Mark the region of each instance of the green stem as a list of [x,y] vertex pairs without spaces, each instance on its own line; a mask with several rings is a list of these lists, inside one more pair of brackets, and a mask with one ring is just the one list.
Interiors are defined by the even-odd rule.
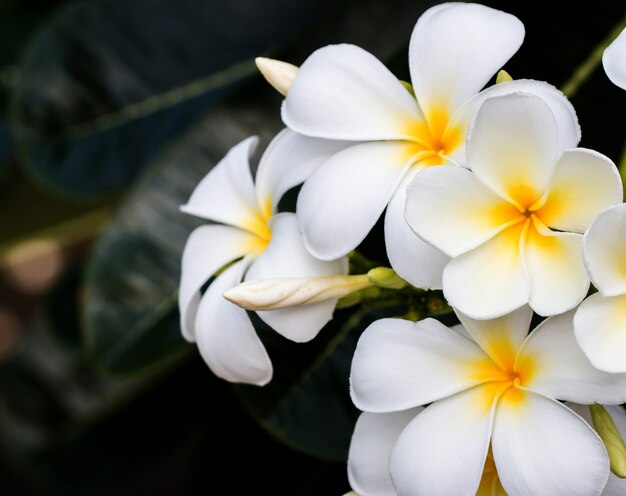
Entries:
[[581,86],[591,75],[596,69],[601,62],[604,51],[607,47],[621,32],[626,26],[626,17],[624,17],[613,29],[607,37],[598,45],[594,49],[585,61],[574,72],[563,86],[562,89],[563,93],[569,98],[573,97]]
[[253,60],[246,60],[225,69],[171,90],[145,99],[108,114],[102,115],[92,120],[69,127],[64,132],[64,140],[74,140],[86,135],[104,131],[125,122],[138,119],[197,97],[210,91],[225,85],[229,82],[241,81],[250,76],[256,74],[257,70]]

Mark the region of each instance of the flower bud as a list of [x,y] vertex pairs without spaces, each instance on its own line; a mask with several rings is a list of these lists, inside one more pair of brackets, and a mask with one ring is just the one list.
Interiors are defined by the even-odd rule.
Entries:
[[224,297],[236,305],[249,310],[271,310],[309,304],[330,299],[337,299],[372,285],[367,275],[337,275],[306,278],[283,278],[256,280],[245,282],[225,292]]
[[370,270],[367,274],[370,281],[374,286],[391,289],[402,289],[407,286],[407,282],[398,276],[396,272],[392,269],[387,267],[377,267]]
[[285,97],[298,71],[298,67],[282,61],[261,57],[256,57],[255,62],[257,67],[266,80],[280,93]]
[[592,419],[595,429],[602,440],[609,456],[611,471],[617,476],[621,478],[626,478],[626,447],[621,435],[609,413],[601,404],[594,404],[589,406]]
[[512,81],[513,79],[509,74],[508,72],[504,70],[500,70],[497,75],[496,78],[496,84],[500,84],[500,83]]

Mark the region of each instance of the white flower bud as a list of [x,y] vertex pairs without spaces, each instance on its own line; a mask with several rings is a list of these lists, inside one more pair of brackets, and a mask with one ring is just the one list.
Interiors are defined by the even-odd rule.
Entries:
[[271,310],[309,304],[325,300],[341,298],[351,293],[368,287],[372,285],[367,275],[339,275],[335,276],[329,276],[293,278],[283,278],[256,280],[245,282],[225,292],[224,297],[236,305],[249,310]]
[[268,58],[258,57],[255,60],[257,67],[266,80],[280,93],[285,97],[298,71],[298,67],[288,63],[281,61]]

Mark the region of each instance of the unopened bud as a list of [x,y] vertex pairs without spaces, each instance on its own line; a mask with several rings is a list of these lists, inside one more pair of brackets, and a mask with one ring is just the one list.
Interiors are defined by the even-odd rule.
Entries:
[[400,80],[401,83],[404,87],[411,95],[415,97],[415,93],[414,88],[412,84],[406,81],[402,80]]
[[508,72],[504,70],[500,70],[497,75],[496,80],[496,84],[512,81],[513,79],[509,74]]
[[256,57],[255,62],[257,67],[266,80],[280,93],[285,97],[298,71],[298,67],[289,63],[264,57]]
[[595,429],[605,445],[609,458],[611,471],[617,476],[621,478],[626,478],[626,448],[623,439],[612,418],[605,408],[599,404],[594,404],[589,406],[592,419]]
[[283,278],[256,280],[245,282],[225,292],[224,297],[236,305],[249,310],[271,310],[309,304],[330,299],[338,299],[372,285],[367,275],[337,275],[306,278]]

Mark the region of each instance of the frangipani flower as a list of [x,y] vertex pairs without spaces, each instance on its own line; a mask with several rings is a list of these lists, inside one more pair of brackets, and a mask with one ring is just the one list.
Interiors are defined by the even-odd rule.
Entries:
[[[626,412],[622,406],[615,405],[611,405],[605,407],[622,437],[626,439]],[[626,479],[622,479],[611,473],[606,486],[601,496],[624,496],[626,493]],[[567,406],[583,418],[589,425],[593,426],[592,419],[589,406],[571,403],[567,403]]]
[[322,259],[331,259],[344,255],[359,245],[385,209],[385,241],[391,265],[401,277],[420,288],[441,288],[441,271],[448,258],[439,251],[418,239],[407,226],[403,216],[406,186],[416,173],[428,166],[464,162],[465,135],[471,116],[480,103],[489,96],[524,91],[540,94],[552,108],[559,121],[560,139],[564,146],[575,146],[579,138],[579,130],[575,112],[564,96],[555,88],[543,82],[520,80],[502,83],[478,93],[501,66],[517,51],[524,37],[523,24],[512,15],[477,4],[445,3],[429,9],[419,18],[410,40],[409,61],[414,97],[379,60],[359,47],[347,44],[327,46],[316,51],[303,63],[290,86],[282,108],[283,121],[291,129],[308,136],[361,142],[339,152],[322,165],[305,183],[298,198],[297,215],[309,252]]
[[626,89],[626,29],[624,29],[618,36],[605,50],[603,54],[602,61],[604,69],[608,77],[614,84],[623,89]]
[[583,243],[586,266],[598,292],[588,297],[579,307],[574,320],[576,336],[581,347],[593,364],[600,369],[611,372],[626,372],[626,204],[622,203],[603,212],[593,223],[585,235]]
[[[389,474],[389,456],[396,441],[401,433],[423,408],[419,407],[407,411],[387,413],[375,413],[363,412],[357,420],[351,440],[348,462],[348,480],[359,496],[396,496],[397,494]],[[488,452],[479,486],[475,494],[477,496],[507,496],[499,479],[491,451]]]
[[626,400],[626,374],[607,374],[593,367],[578,346],[573,333],[573,311],[547,319],[527,336],[533,311],[526,306],[496,320],[474,320],[457,312],[466,331],[450,329],[432,318],[415,323],[398,319],[382,319],[371,324],[360,337],[352,363],[351,392],[354,403],[361,410],[372,413],[400,412],[431,403],[402,429],[388,459],[390,475],[397,493],[429,496],[474,495],[479,487],[490,447],[501,484],[509,495],[592,496],[601,494],[609,474],[609,461],[602,441],[587,423],[557,400],[565,400],[583,404],[595,403],[618,404]]
[[[564,312],[576,306],[587,294],[589,282],[582,255],[582,234],[601,211],[621,201],[622,187],[618,171],[610,159],[596,152],[582,148],[564,149],[557,123],[549,107],[537,96],[526,94],[512,94],[487,99],[477,112],[466,143],[469,170],[458,167],[444,166],[424,170],[409,184],[405,216],[408,223],[418,235],[453,258],[443,271],[443,292],[451,305],[474,318],[485,319],[503,315],[528,303],[539,314],[545,316]],[[570,144],[576,137],[572,135],[565,143]]]
[[[275,214],[278,201],[287,190],[303,181],[318,164],[344,144],[302,137],[286,129],[273,139],[261,159],[256,176],[256,185],[252,180],[249,159],[257,142],[257,138],[248,138],[231,149],[224,159],[213,168],[194,190],[187,204],[180,208],[184,212],[221,223],[202,226],[192,232],[184,249],[179,297],[182,334],[189,341],[196,341],[202,357],[217,376],[230,381],[263,385],[272,378],[272,364],[244,309],[233,304],[223,298],[223,293],[248,278],[255,279],[290,276],[310,277],[348,273],[348,261],[344,258],[333,261],[320,261],[311,256],[305,248],[293,213]],[[288,339],[299,342],[311,340],[332,316],[335,299],[309,305],[257,313],[265,322]],[[213,275],[217,276],[202,296],[201,289]]]
[[[355,489],[359,496],[396,496],[397,494],[389,474],[389,455],[400,434],[423,408],[419,407],[407,411],[387,413],[375,413],[363,412],[357,421],[353,432],[348,460],[348,477],[351,487]],[[476,496],[507,496],[499,478],[491,450],[489,450]],[[626,492],[626,479],[622,479],[611,473],[601,496],[623,496]],[[622,406],[612,405],[606,408],[622,436],[626,436],[626,412]],[[569,402],[565,404],[593,427],[589,406]]]

